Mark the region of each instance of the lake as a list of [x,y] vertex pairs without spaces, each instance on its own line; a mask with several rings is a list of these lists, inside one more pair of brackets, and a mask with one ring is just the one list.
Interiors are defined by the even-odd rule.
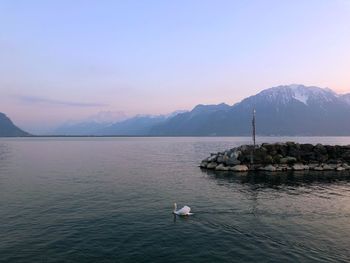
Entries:
[[[289,179],[280,181],[248,180],[236,174],[205,172],[198,168],[198,164],[210,153],[251,142],[249,137],[190,137],[168,138],[0,138],[0,261],[7,262],[350,262],[350,183],[347,179],[327,180]],[[270,137],[259,137],[257,142],[291,141],[334,144],[350,144],[350,137],[294,137],[290,138]],[[185,204],[191,207],[195,215],[185,218],[175,218],[172,214],[174,201],[180,207]]]

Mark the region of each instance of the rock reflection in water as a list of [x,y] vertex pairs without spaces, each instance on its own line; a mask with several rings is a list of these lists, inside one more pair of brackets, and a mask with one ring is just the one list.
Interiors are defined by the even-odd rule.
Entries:
[[248,172],[242,172],[222,171],[210,170],[202,169],[202,172],[213,178],[224,179],[230,182],[235,183],[263,184],[267,186],[282,185],[296,185],[312,183],[317,182],[329,183],[342,181],[350,181],[350,171],[334,172],[336,171],[297,171],[275,172],[256,171]]

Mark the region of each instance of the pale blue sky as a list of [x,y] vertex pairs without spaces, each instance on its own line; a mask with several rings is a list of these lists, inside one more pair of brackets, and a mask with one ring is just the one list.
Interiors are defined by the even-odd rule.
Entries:
[[84,118],[102,111],[123,111],[129,115],[140,113],[154,114],[165,113],[180,109],[190,109],[198,103],[204,104],[225,102],[232,104],[265,88],[282,84],[297,83],[331,88],[339,92],[350,92],[350,0],[266,1],[128,1],[62,1],[38,1],[0,0],[0,112],[5,112],[23,127],[34,130],[55,125],[65,120]]

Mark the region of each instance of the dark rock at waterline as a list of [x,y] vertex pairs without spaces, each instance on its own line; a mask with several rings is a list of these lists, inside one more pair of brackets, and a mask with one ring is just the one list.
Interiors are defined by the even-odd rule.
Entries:
[[277,171],[286,171],[290,170],[299,171],[307,170],[322,171],[350,171],[350,145],[345,146],[335,145],[336,146],[318,144],[314,145],[310,144],[301,144],[293,142],[286,142],[284,143],[264,143],[255,147],[251,145],[244,145],[221,152],[213,153],[201,162],[200,167],[204,169],[215,169],[221,171],[251,171],[255,170],[272,172]]

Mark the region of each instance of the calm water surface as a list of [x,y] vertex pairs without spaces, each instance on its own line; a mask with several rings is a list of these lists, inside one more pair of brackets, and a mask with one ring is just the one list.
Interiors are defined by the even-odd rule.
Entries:
[[[24,139],[0,139],[0,261],[5,262],[350,262],[350,183],[346,180],[310,180],[302,176],[297,180],[270,181],[249,179],[238,175],[207,173],[198,168],[199,161],[212,152],[225,149],[249,142],[250,138],[28,138]],[[262,141],[295,140],[301,142],[320,142],[332,144],[350,144],[350,137],[296,138],[271,138],[258,138]],[[174,218],[171,213],[174,201],[181,205],[190,205],[195,215],[188,218]]]

